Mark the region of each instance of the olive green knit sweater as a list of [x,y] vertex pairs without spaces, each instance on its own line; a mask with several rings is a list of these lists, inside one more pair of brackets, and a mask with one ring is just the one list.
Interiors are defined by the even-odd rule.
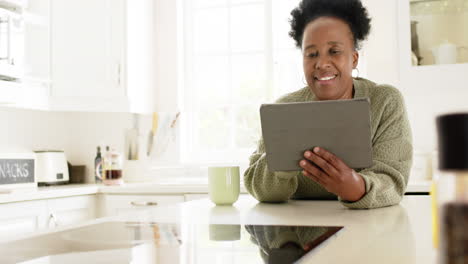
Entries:
[[[255,198],[262,202],[283,202],[289,199],[338,199],[348,208],[372,208],[388,206],[399,203],[406,189],[412,162],[412,140],[411,131],[402,95],[397,89],[388,85],[378,85],[368,80],[356,77],[353,81],[354,89],[354,98],[363,98],[368,97],[370,101],[371,121],[371,137],[373,153],[373,166],[362,170],[356,170],[364,179],[366,187],[366,194],[357,202],[348,202],[327,191],[323,187],[312,180],[302,175],[301,171],[293,172],[273,172],[268,170],[264,145],[262,138],[259,142],[257,149],[250,157],[250,164],[244,175],[244,182],[247,189]],[[307,87],[286,95],[277,100],[278,103],[291,102],[303,102],[316,100],[310,89]]]

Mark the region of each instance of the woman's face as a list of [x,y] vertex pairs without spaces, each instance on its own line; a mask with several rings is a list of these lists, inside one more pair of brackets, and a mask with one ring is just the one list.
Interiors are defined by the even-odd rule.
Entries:
[[302,49],[304,74],[308,85],[316,96],[318,100],[328,100],[351,99],[353,94],[353,85],[351,71],[357,66],[358,58],[358,52],[354,49],[353,37],[352,33],[348,25],[343,21],[339,19],[331,17],[320,17],[310,22],[306,27],[303,34]]

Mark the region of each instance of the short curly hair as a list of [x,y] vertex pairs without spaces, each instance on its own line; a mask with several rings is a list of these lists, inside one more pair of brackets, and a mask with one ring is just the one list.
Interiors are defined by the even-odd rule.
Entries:
[[302,40],[305,27],[312,21],[320,17],[326,16],[338,18],[342,20],[348,24],[353,35],[354,45],[356,49],[360,48],[361,44],[367,37],[370,31],[371,25],[371,19],[366,9],[362,4],[360,0],[302,0],[298,6],[290,12],[292,17],[290,20],[291,28],[289,34],[294,40],[298,48],[302,48]]

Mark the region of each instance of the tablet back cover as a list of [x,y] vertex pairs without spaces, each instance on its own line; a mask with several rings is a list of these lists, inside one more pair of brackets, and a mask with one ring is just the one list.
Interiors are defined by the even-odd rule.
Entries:
[[260,109],[262,132],[265,145],[267,164],[270,171],[297,171],[302,169],[298,164],[306,150],[311,150],[314,146],[322,147],[333,153],[347,164],[350,168],[364,168],[372,166],[372,148],[371,141],[369,99],[364,97],[360,99],[290,103],[263,104]]

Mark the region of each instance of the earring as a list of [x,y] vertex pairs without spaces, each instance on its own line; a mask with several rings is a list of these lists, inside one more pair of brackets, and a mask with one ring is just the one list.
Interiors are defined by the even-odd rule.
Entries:
[[353,78],[359,78],[359,69],[358,68],[354,68],[352,71],[352,74],[351,74]]

